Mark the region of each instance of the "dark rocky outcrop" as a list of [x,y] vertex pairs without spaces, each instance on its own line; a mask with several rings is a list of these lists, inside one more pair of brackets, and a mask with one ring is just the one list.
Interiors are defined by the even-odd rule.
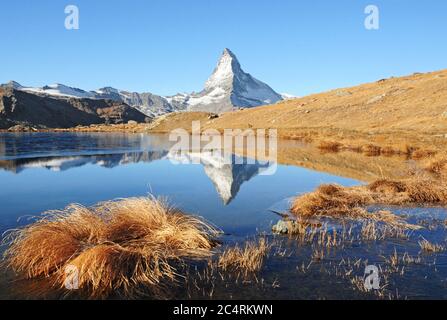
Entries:
[[126,123],[129,121],[144,122],[148,122],[148,117],[134,108],[124,103],[110,100],[81,99],[73,98],[56,98],[36,95],[10,88],[0,88],[0,129],[7,129],[18,125],[36,128],[69,128],[81,125],[86,125],[110,123],[111,124]]

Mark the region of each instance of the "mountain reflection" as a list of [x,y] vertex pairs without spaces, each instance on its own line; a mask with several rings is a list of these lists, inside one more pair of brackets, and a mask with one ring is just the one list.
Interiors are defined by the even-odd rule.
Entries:
[[136,152],[117,154],[94,155],[76,156],[59,156],[51,157],[29,158],[21,158],[13,160],[8,160],[0,161],[0,168],[16,173],[20,173],[27,169],[38,168],[44,168],[55,172],[62,171],[84,166],[88,164],[96,165],[107,168],[112,168],[127,164],[143,162],[148,163],[157,160],[163,159],[166,155],[168,151],[148,151],[144,152]]
[[192,163],[200,163],[204,168],[206,174],[212,182],[225,205],[229,204],[234,200],[240,189],[243,183],[248,181],[270,167],[270,163],[263,163],[249,159],[240,157],[233,155],[228,159],[218,153],[210,152],[191,153],[185,153],[180,156],[169,153],[167,157],[176,162],[185,164]]
[[248,161],[235,155],[231,156],[231,162],[226,161],[221,157],[207,153],[185,153],[180,157],[170,154],[168,150],[159,150],[155,151],[151,151],[105,154],[63,156],[28,158],[21,158],[10,160],[4,160],[0,161],[0,168],[7,171],[19,174],[26,170],[37,169],[47,169],[56,172],[60,172],[88,165],[94,165],[106,168],[113,168],[124,165],[140,163],[150,163],[154,161],[161,160],[184,163],[182,165],[193,165],[190,163],[197,163],[203,166],[205,172],[214,185],[220,197],[225,205],[230,204],[236,197],[243,183],[248,181],[262,172],[262,170],[268,169],[269,165],[265,163],[261,163],[257,161]]
[[17,174],[33,169],[46,169],[56,172],[61,172],[89,165],[107,168],[113,168],[124,165],[140,163],[149,163],[160,160],[184,163],[196,163],[202,165],[206,174],[212,182],[225,205],[234,200],[242,185],[265,170],[269,169],[269,163],[262,163],[233,155],[229,159],[222,156],[218,153],[202,152],[184,152],[181,156],[170,153],[173,144],[167,135],[155,135],[110,133],[106,134],[96,133],[81,134],[73,133],[46,133],[20,134],[9,133],[0,135],[0,169]]

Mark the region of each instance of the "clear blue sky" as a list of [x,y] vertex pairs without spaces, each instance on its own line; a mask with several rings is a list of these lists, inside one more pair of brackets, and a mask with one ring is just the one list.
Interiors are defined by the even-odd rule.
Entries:
[[[13,79],[27,85],[40,86],[57,82],[90,90],[109,85],[119,88],[137,91],[147,91],[163,95],[202,90],[205,81],[212,71],[222,50],[227,46],[237,55],[245,71],[270,85],[277,91],[301,95],[357,84],[387,77],[447,68],[447,0],[416,1],[412,0],[314,0],[310,1],[288,0],[71,0],[2,1],[0,12],[0,32],[1,36],[0,59],[0,83]],[[380,7],[380,30],[370,32],[364,28],[364,9],[369,3]],[[66,31],[64,7],[70,4],[76,4],[80,10],[80,31]]]

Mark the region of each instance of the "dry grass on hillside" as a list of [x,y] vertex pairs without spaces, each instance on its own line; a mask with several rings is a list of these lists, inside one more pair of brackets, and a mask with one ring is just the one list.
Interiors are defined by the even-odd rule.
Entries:
[[216,119],[209,119],[207,113],[179,113],[171,115],[153,126],[151,130],[158,132],[167,132],[176,128],[190,129],[192,120],[201,120],[202,130],[215,129],[222,131],[226,129],[277,129],[280,138],[296,139],[316,144],[336,141],[349,148],[372,154],[379,153],[378,146],[381,154],[406,154],[421,150],[417,156],[427,157],[431,152],[440,149],[446,149],[447,120],[447,70],[386,79],[349,88],[345,88],[285,101],[278,104],[225,113]]
[[388,211],[382,211],[370,213],[365,209],[367,206],[376,204],[391,205],[418,204],[429,204],[442,205],[447,204],[447,186],[443,183],[435,183],[434,180],[413,178],[403,181],[379,180],[366,186],[354,187],[344,187],[332,184],[320,186],[316,191],[297,197],[294,201],[291,208],[291,212],[299,217],[325,216],[329,217],[359,219],[369,219],[383,222],[400,227],[411,228],[414,226],[408,225],[397,216]]
[[334,90],[297,99],[289,100],[275,105],[243,110],[237,112],[227,113],[211,122],[210,126],[217,128],[247,128],[249,124],[254,128],[305,129],[331,128],[364,133],[392,131],[396,133],[401,132],[439,133],[443,134],[447,133],[445,121],[447,108],[445,104],[447,100],[447,69],[437,72],[418,74],[396,78],[392,78],[348,88]]
[[51,212],[35,223],[22,229],[11,232],[5,242],[10,245],[5,254],[6,264],[16,272],[28,278],[55,278],[55,286],[62,288],[67,279],[66,268],[76,267],[79,272],[79,288],[94,298],[103,298],[118,292],[124,295],[130,295],[136,290],[143,288],[156,292],[166,280],[175,281],[178,274],[177,267],[187,260],[208,258],[214,245],[213,239],[217,234],[217,230],[200,219],[186,214],[168,205],[164,201],[153,198],[131,198],[115,201],[105,202],[89,208],[78,205],[71,205],[62,211]]

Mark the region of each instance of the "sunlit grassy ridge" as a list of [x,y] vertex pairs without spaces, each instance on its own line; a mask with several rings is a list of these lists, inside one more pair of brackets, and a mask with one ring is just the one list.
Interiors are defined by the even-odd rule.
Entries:
[[338,89],[282,102],[278,104],[225,113],[216,119],[209,119],[205,113],[176,113],[164,117],[151,126],[149,130],[167,132],[176,128],[190,129],[192,120],[200,120],[203,130],[211,128],[220,130],[227,129],[269,128],[278,129],[280,137],[319,143],[328,140],[336,141],[345,147],[374,151],[368,145],[379,146],[382,153],[406,153],[429,147],[444,148],[447,131],[447,70],[381,80],[349,88]]

